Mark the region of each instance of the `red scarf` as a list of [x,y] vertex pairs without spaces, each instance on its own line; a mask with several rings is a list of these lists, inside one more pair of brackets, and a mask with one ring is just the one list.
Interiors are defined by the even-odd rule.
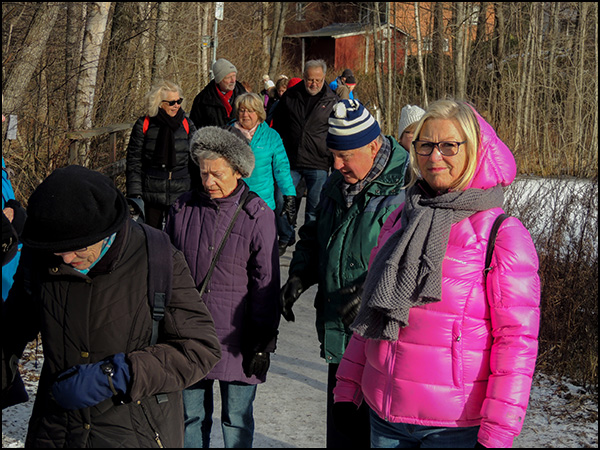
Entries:
[[227,117],[229,118],[232,111],[232,107],[230,103],[229,102],[233,94],[233,90],[229,91],[225,94],[222,93],[219,88],[216,84],[216,88],[218,96],[225,108],[227,113]]

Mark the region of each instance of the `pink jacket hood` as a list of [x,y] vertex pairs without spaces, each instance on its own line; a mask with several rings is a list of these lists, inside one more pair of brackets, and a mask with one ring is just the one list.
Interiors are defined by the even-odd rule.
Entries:
[[514,181],[517,171],[516,163],[513,154],[505,143],[498,137],[496,132],[490,124],[484,120],[482,116],[474,109],[473,110],[480,125],[480,142],[478,154],[478,160],[475,175],[467,187],[471,188],[488,189],[500,184],[504,187],[508,186]]

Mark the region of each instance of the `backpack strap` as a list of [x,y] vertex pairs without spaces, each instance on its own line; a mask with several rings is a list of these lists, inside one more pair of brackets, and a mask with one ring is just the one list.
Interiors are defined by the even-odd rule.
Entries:
[[160,325],[164,317],[165,311],[170,299],[171,293],[173,271],[171,253],[172,244],[168,235],[162,231],[145,224],[140,224],[146,235],[146,239],[148,258],[148,297],[152,312],[152,317],[153,323],[152,330],[151,345],[156,345],[158,338]]
[[149,116],[145,116],[143,124],[143,134],[146,135],[146,133],[149,127]]
[[491,262],[497,236],[499,228],[504,220],[511,216],[507,214],[503,213],[498,216],[495,220],[492,226],[487,246],[485,265],[484,272],[484,277],[487,278],[487,274],[491,269]]
[[[146,135],[146,133],[149,127],[149,117],[145,116],[143,124],[143,134]],[[182,123],[185,130],[189,136],[190,130],[189,124],[187,118],[184,118]]]

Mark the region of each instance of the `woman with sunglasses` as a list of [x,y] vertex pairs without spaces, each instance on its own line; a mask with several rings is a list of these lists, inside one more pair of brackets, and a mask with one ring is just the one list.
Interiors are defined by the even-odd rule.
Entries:
[[337,373],[338,382],[334,392],[338,417],[365,401],[371,409],[371,447],[430,447],[435,448],[510,447],[521,429],[528,404],[538,345],[540,287],[537,253],[529,233],[516,217],[508,217],[499,228],[488,274],[484,272],[488,242],[495,219],[503,213],[503,188],[512,183],[516,174],[516,164],[510,149],[501,141],[492,127],[467,103],[442,99],[432,104],[417,126],[410,152],[412,178],[407,187],[405,204],[390,216],[384,225],[372,253],[367,278],[363,287],[360,310],[351,328],[354,332]]
[[193,123],[187,116],[182,107],[183,97],[179,86],[168,81],[160,81],[154,85],[146,97],[148,106],[147,115],[138,119],[133,128],[127,151],[126,188],[128,197],[142,199],[144,203],[145,222],[158,229],[163,229],[163,222],[172,203],[182,194],[191,188],[189,144],[196,129]]

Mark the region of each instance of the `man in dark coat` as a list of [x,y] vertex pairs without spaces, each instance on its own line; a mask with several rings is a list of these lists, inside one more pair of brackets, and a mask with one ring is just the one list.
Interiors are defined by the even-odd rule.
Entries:
[[23,233],[24,250],[13,288],[5,304],[2,320],[3,394],[25,345],[41,332],[44,354],[44,361],[25,447],[183,447],[184,417],[181,391],[205,376],[219,360],[221,353],[212,318],[196,289],[183,255],[172,246],[167,261],[173,265],[171,293],[155,346],[150,344],[152,333],[152,311],[148,299],[148,260],[146,238],[141,226],[129,219],[129,209],[124,197],[104,175],[76,165],[54,171],[35,191],[28,201],[28,216]]
[[[306,63],[302,82],[287,90],[281,99],[273,115],[273,127],[281,136],[289,159],[292,177],[296,188],[303,177],[306,183],[307,195],[305,213],[305,224],[316,218],[315,213],[321,191],[331,167],[332,159],[326,144],[326,138],[328,131],[328,118],[338,98],[325,82],[327,67],[323,60],[311,60]],[[294,229],[289,223],[278,220],[280,255],[289,246],[295,242]],[[279,214],[275,215],[280,219]]]
[[232,112],[235,99],[246,91],[242,84],[237,81],[237,69],[232,63],[222,57],[213,64],[212,69],[214,79],[195,97],[190,114],[191,119],[197,128],[209,126],[222,126],[226,125],[233,119]]

